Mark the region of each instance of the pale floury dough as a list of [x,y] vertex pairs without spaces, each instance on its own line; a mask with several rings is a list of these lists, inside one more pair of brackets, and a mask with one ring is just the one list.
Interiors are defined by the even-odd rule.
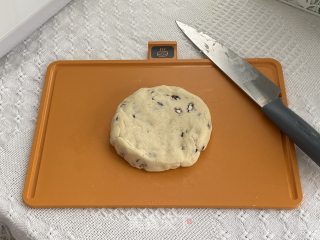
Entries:
[[131,166],[149,171],[162,171],[179,167],[185,167],[192,166],[200,156],[200,152],[205,149],[209,141],[212,129],[211,117],[208,107],[200,98],[181,88],[173,86],[159,86],[151,88],[141,88],[125,99],[118,107],[112,121],[110,137],[110,142],[115,148],[118,154],[124,158]]

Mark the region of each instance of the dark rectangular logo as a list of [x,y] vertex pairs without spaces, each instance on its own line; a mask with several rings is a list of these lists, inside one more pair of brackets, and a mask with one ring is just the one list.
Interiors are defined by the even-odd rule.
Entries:
[[171,46],[153,46],[151,50],[151,57],[154,58],[173,58],[174,56],[174,48]]

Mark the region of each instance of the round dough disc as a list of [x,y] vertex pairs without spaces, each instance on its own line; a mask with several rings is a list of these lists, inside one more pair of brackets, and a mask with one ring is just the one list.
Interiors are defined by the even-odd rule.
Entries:
[[162,171],[179,167],[185,167],[192,166],[200,156],[200,152],[205,149],[209,141],[212,129],[211,117],[208,107],[200,98],[181,88],[173,86],[163,86],[148,88],[141,88],[125,99],[118,107],[112,121],[110,137],[110,142],[115,148],[118,154],[124,158],[131,166],[149,171]]

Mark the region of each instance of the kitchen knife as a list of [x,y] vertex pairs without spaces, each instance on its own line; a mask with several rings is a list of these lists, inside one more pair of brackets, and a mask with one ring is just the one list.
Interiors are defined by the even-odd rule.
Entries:
[[226,47],[209,36],[181,22],[176,21],[177,24],[187,37],[237,85],[254,101],[259,105],[267,117],[272,121],[300,147],[316,164],[320,166],[320,134],[300,117],[284,105],[279,97],[280,89],[273,82],[268,79],[251,65],[231,50]]

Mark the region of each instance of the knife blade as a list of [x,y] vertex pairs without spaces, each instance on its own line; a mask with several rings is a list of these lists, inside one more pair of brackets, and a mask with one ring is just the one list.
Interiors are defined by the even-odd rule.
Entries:
[[283,104],[281,98],[279,97],[280,91],[279,87],[257,70],[250,64],[244,60],[233,51],[229,49],[219,42],[206,34],[195,29],[179,21],[175,21],[186,36],[218,67],[239,87],[254,101],[259,105],[266,116],[272,121],[308,155],[316,164],[320,166],[320,134],[299,116]]

